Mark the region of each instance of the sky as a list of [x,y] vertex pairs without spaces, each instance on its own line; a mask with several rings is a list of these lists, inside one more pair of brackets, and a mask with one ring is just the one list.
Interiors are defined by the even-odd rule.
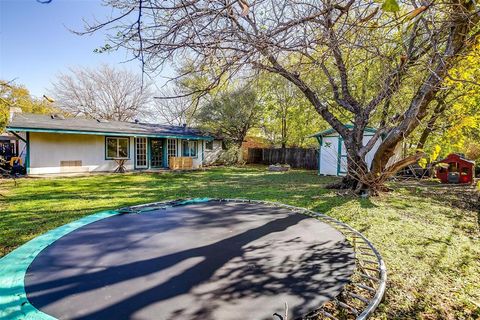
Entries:
[[67,29],[82,31],[83,25],[82,17],[92,22],[95,17],[101,20],[111,14],[111,8],[102,6],[100,0],[53,0],[47,4],[40,3],[35,0],[0,0],[0,79],[7,81],[15,79],[15,83],[25,85],[33,95],[40,97],[47,94],[52,82],[60,72],[67,72],[69,67],[85,66],[93,68],[103,63],[128,69],[140,73],[142,69],[137,61],[125,63],[129,57],[125,50],[110,53],[93,53],[94,49],[102,46],[106,43],[105,38],[105,32],[101,31],[91,36],[77,36]]

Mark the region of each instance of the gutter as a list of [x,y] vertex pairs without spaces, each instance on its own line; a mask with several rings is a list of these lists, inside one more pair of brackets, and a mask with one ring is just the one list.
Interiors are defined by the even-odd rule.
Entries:
[[107,132],[88,131],[76,130],[54,129],[32,128],[17,127],[7,126],[6,131],[14,133],[15,131],[20,132],[36,132],[49,133],[72,134],[99,135],[104,136],[112,136],[131,137],[129,136],[138,137],[149,137],[164,138],[179,139],[202,140],[206,140],[210,141],[214,139],[213,137],[209,136],[182,135],[155,134],[141,133],[129,133]]

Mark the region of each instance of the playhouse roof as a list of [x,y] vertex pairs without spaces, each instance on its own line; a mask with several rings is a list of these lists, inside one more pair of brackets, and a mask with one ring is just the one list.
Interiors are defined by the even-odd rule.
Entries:
[[462,154],[456,153],[452,153],[448,155],[443,159],[438,161],[441,163],[448,163],[458,161],[464,162],[468,163],[472,165],[475,165],[475,161],[464,158],[466,157]]
[[[335,129],[334,128],[331,128],[327,129],[309,136],[310,137],[321,137],[333,134],[333,133],[337,133]],[[366,127],[365,130],[365,132],[375,133],[377,130],[377,129],[370,127]],[[348,129],[351,129],[355,126],[352,124],[347,124],[344,126]]]
[[184,126],[176,126],[135,122],[110,121],[80,118],[66,118],[62,116],[54,115],[44,115],[24,113],[15,113],[13,118],[8,125],[6,129],[11,132],[38,132],[61,133],[124,136],[161,137],[170,138],[199,139],[210,140],[214,138],[210,135],[200,130]]

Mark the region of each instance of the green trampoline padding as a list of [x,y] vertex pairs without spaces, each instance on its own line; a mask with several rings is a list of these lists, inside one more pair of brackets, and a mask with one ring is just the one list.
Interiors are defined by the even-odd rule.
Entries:
[[[28,268],[33,261],[40,252],[54,242],[62,237],[75,230],[89,224],[121,213],[120,211],[115,210],[99,212],[85,217],[52,230],[31,240],[0,259],[0,320],[55,320],[55,318],[44,313],[32,306],[27,299],[24,284],[24,279]],[[174,201],[175,205],[183,205],[210,201],[212,199],[206,198],[191,199],[178,201]]]
[[50,231],[33,239],[0,259],[0,319],[11,320],[21,319],[42,320],[49,320],[56,319],[40,311],[30,304],[27,299],[24,284],[24,279],[28,268],[37,255],[44,249],[57,240],[67,234],[77,229],[86,225],[111,216],[119,214],[119,211],[103,211],[77,220]]

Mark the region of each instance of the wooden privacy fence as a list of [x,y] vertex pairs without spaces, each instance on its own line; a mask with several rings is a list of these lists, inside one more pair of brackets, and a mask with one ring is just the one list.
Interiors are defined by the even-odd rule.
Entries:
[[267,165],[280,163],[281,164],[288,164],[293,168],[301,168],[314,170],[318,168],[318,150],[311,148],[308,149],[304,148],[249,148],[248,151],[247,163],[258,164],[265,164]]

